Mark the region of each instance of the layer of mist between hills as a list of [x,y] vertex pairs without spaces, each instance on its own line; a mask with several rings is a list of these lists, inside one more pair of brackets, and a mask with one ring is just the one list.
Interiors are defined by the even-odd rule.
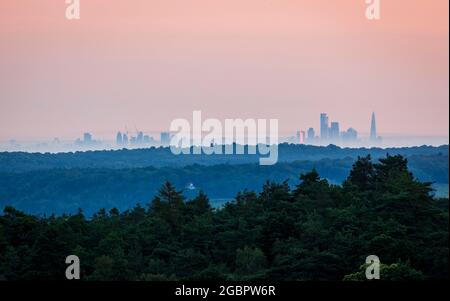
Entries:
[[[448,146],[393,149],[343,149],[332,147],[307,147],[284,145],[280,146],[280,162],[272,166],[260,166],[250,158],[247,163],[243,158],[229,158],[233,163],[223,163],[219,159],[215,165],[210,156],[177,156],[176,164],[148,164],[158,160],[163,161],[168,156],[167,149],[79,153],[61,155],[13,153],[0,154],[0,207],[10,205],[30,213],[45,214],[59,214],[76,212],[80,207],[88,216],[101,208],[109,209],[115,207],[123,211],[139,203],[146,207],[164,181],[169,180],[188,198],[193,198],[201,190],[208,194],[213,205],[218,206],[234,198],[239,191],[247,190],[259,191],[266,180],[281,182],[287,180],[292,187],[299,183],[299,175],[315,168],[323,178],[334,184],[341,184],[346,178],[357,156],[369,154],[375,159],[390,154],[401,154],[407,157],[410,170],[419,180],[433,182],[436,197],[448,197]],[[197,162],[190,165],[182,160],[198,157],[206,157],[202,165]],[[140,164],[138,158],[153,157]],[[294,160],[303,156],[316,159],[302,160]]]

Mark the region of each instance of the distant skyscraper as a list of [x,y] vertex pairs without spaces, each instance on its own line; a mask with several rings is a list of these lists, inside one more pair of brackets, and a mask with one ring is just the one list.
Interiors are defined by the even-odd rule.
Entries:
[[309,143],[313,142],[315,138],[315,132],[313,128],[309,128],[307,132],[307,139]]
[[161,132],[160,136],[161,140],[161,146],[168,146],[170,143],[170,133],[166,132]]
[[299,144],[303,144],[305,143],[305,139],[306,135],[305,136],[305,131],[297,131],[297,141],[295,141]]
[[351,139],[356,140],[358,136],[358,134],[356,130],[352,128],[349,128],[347,131],[348,134]]
[[336,143],[339,138],[340,132],[339,127],[339,123],[337,122],[331,122],[331,125],[329,131],[329,139],[332,139]]
[[141,144],[143,141],[143,136],[144,136],[142,131],[140,131],[137,133],[136,142],[137,144]]
[[342,132],[342,139],[344,143],[351,143],[356,142],[358,134],[356,130],[352,128],[350,128],[347,130],[348,131]]
[[83,142],[86,143],[91,143],[92,141],[92,135],[89,133],[84,133],[83,138]]
[[118,145],[122,145],[123,141],[122,133],[120,132],[118,132],[116,136],[116,144]]
[[128,135],[124,133],[122,137],[122,141],[123,145],[127,145],[129,140],[128,137]]
[[375,114],[373,111],[371,119],[370,140],[375,141],[377,140],[377,136],[376,123]]
[[321,113],[320,116],[320,136],[322,140],[327,140],[329,136],[328,134],[329,130],[328,123],[328,117],[326,113]]

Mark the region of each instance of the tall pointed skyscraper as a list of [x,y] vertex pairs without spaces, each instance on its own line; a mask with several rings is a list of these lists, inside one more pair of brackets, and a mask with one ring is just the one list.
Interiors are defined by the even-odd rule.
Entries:
[[371,119],[370,140],[375,141],[377,140],[377,136],[376,125],[375,113],[373,111]]

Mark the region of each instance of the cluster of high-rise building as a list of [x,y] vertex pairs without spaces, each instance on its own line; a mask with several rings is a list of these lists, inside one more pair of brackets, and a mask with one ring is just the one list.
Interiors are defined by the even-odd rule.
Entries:
[[156,144],[156,142],[152,136],[146,135],[141,131],[137,131],[136,136],[129,136],[128,132],[123,133],[119,131],[116,136],[116,145],[119,146],[124,146],[133,145],[137,146],[144,145],[152,145]]
[[[377,134],[377,130],[375,113],[372,113],[370,128],[370,135],[367,141],[359,139],[358,133],[355,129],[351,127],[346,130],[342,130],[339,121],[330,121],[329,117],[327,113],[320,113],[320,126],[318,134],[313,127],[308,128],[307,131],[298,131],[296,137],[290,137],[287,142],[292,143],[319,145],[326,145],[330,144],[341,145],[364,145],[368,144],[372,145],[376,145],[381,142],[381,138]],[[171,133],[165,131],[160,133],[160,139],[159,141],[149,135],[145,134],[141,131],[136,130],[136,136],[129,135],[128,131],[122,132],[117,132],[115,143],[117,147],[137,147],[160,146],[166,147],[170,145]],[[82,138],[75,141],[76,146],[91,147],[101,143],[93,139],[91,133],[84,133]]]
[[170,142],[170,134],[167,132],[162,132],[160,135],[160,141],[158,141],[151,136],[145,134],[141,131],[137,131],[136,136],[129,136],[128,132],[123,133],[119,131],[116,136],[116,145],[118,146],[125,147],[129,145],[134,146],[155,146],[159,145],[164,146],[168,146]]
[[[75,145],[85,147],[92,147],[97,145],[101,143],[100,142],[96,140],[93,139],[92,134],[91,134],[87,132],[83,134],[83,138],[81,140],[80,138],[75,141]],[[58,139],[57,139],[58,141],[60,140]]]
[[[151,136],[146,134],[141,131],[136,131],[136,134],[132,136],[126,131],[123,132],[119,131],[116,135],[115,142],[115,146],[120,147],[138,147],[161,146],[169,146],[170,142],[171,136],[169,132],[161,132],[159,141]],[[92,134],[88,132],[84,133],[82,138],[76,139],[74,144],[77,146],[90,149],[101,144],[105,145],[105,142],[102,142],[98,140],[94,140]],[[108,145],[107,141],[106,145]]]
[[[358,140],[358,133],[355,129],[351,127],[344,131],[341,131],[339,122],[335,121],[330,122],[329,117],[327,113],[320,113],[320,131],[317,136],[315,129],[311,127],[306,131],[297,131],[297,142],[302,143],[320,145],[335,144],[340,145],[338,144],[348,145],[356,143]],[[377,143],[381,141],[381,137],[377,136],[375,113],[372,113],[370,133],[369,141],[373,144]]]

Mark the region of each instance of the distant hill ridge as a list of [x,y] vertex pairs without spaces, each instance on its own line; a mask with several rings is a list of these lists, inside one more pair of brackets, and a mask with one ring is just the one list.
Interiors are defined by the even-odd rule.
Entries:
[[[54,154],[48,153],[0,152],[0,172],[24,172],[36,170],[79,168],[109,168],[114,169],[152,167],[181,167],[196,164],[205,165],[228,164],[242,164],[257,163],[260,157],[259,155],[173,155],[169,148],[130,149],[59,153]],[[439,155],[448,156],[450,146],[444,145],[438,147],[426,146],[395,148],[342,148],[332,145],[326,147],[305,145],[280,144],[278,162],[309,161],[315,161],[323,159],[339,159],[350,158],[355,159],[359,156],[370,154],[375,159],[382,157],[388,153],[392,155],[400,154],[406,157],[417,155]]]

